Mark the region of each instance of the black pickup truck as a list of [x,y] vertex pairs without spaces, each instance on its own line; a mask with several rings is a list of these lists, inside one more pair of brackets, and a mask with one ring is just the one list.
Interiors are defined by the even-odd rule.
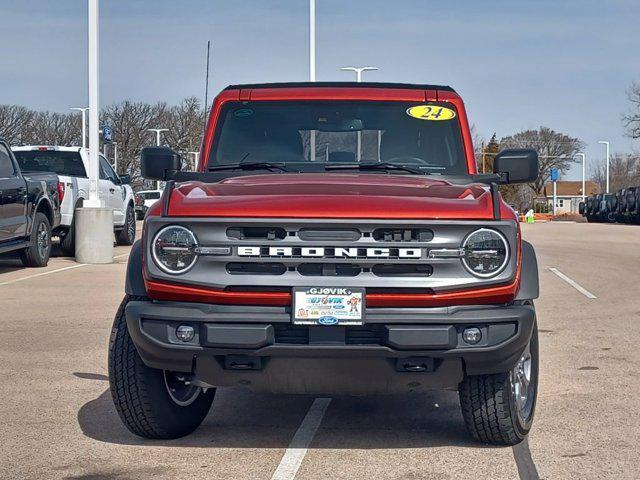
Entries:
[[64,192],[64,185],[60,183],[57,174],[45,172],[29,172],[21,171],[7,143],[0,138],[0,254],[18,251],[24,265],[30,267],[42,267],[47,265],[51,250],[51,230],[60,224],[60,205]]

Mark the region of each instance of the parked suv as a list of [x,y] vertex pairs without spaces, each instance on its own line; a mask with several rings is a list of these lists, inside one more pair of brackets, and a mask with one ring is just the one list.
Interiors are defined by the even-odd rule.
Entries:
[[357,83],[303,83],[230,86],[214,101],[197,172],[180,172],[181,156],[166,147],[144,148],[141,158],[143,177],[167,181],[162,199],[151,207],[145,217],[143,240],[135,243],[129,257],[124,299],[116,315],[109,346],[109,376],[113,400],[122,421],[135,434],[149,438],[175,438],[192,432],[206,416],[218,386],[242,386],[258,391],[307,394],[366,394],[423,392],[430,389],[458,389],[465,422],[476,440],[496,444],[517,444],[530,430],[534,415],[538,381],[538,340],[533,300],[538,297],[538,275],[534,248],[522,239],[516,215],[499,195],[498,184],[534,181],[539,171],[536,151],[511,149],[495,156],[495,174],[477,175],[469,126],[461,98],[448,86]]
[[51,231],[59,225],[61,217],[60,204],[64,196],[64,189],[56,174],[49,172],[35,172],[20,168],[6,142],[0,139],[0,254],[18,251],[23,264],[30,267],[42,267],[47,265],[51,251]]
[[[58,174],[66,192],[61,208],[63,216],[59,227],[53,232],[60,237],[62,252],[69,256],[75,256],[75,239],[74,220],[75,210],[80,207],[89,194],[89,182],[87,171],[89,162],[87,149],[78,147],[42,146],[22,146],[12,148],[20,166],[31,171],[51,171]],[[113,209],[114,232],[118,245],[132,245],[135,240],[136,229],[133,194],[128,175],[117,175],[105,157],[99,155],[99,195],[106,205]]]

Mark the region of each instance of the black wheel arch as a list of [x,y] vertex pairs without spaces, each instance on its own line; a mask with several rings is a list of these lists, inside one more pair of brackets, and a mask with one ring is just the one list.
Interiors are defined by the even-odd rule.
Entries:
[[125,292],[129,295],[147,297],[147,292],[145,286],[143,277],[142,246],[142,240],[136,240],[132,247],[128,259],[125,283]]
[[521,277],[519,290],[515,300],[532,300],[539,297],[539,275],[536,254],[532,244],[523,240],[521,252],[522,256],[521,265]]

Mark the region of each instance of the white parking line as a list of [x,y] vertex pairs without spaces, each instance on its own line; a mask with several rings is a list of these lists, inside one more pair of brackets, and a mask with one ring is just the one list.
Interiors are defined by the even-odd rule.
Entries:
[[593,299],[598,298],[593,294],[580,285],[572,279],[567,276],[554,267],[548,267],[549,270],[559,277],[588,298]]
[[[3,282],[0,282],[0,286],[2,286],[20,282],[31,279],[51,274],[73,269],[83,267],[91,264],[76,264],[69,266],[65,267],[40,273]],[[127,256],[129,255],[129,253],[117,255],[113,257],[115,259]]]
[[316,398],[298,429],[272,477],[272,480],[290,480],[294,479],[298,471],[307,452],[308,447],[320,425],[327,408],[332,398]]

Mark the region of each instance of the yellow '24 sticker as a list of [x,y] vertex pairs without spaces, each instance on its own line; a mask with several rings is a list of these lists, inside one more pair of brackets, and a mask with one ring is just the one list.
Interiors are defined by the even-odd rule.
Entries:
[[406,113],[410,116],[419,119],[424,120],[437,121],[450,120],[456,117],[455,111],[446,107],[435,105],[417,105],[407,109]]

